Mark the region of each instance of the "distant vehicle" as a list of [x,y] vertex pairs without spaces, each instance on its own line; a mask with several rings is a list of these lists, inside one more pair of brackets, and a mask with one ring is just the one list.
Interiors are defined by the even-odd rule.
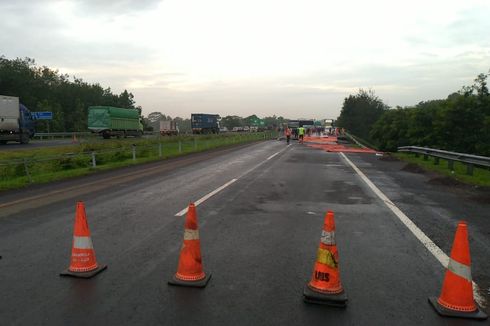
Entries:
[[218,134],[220,130],[219,121],[221,116],[214,114],[210,114],[196,113],[191,115],[191,126],[193,134]]
[[174,135],[178,135],[179,131],[178,127],[176,122],[174,121],[166,120],[168,121],[160,121],[160,134],[163,136],[167,135],[170,136]]
[[243,131],[248,132],[250,131],[250,127],[248,126],[244,126],[243,129]]
[[302,127],[313,127],[314,125],[314,120],[299,120],[299,126]]
[[132,136],[139,137],[143,136],[143,126],[139,111],[135,109],[129,109],[104,106],[92,106],[88,108],[88,128],[91,132],[100,134],[104,139],[108,139],[113,136],[120,137]]
[[228,132],[228,128],[226,127],[222,127],[221,129],[220,127],[220,132]]
[[238,132],[243,131],[243,127],[233,127],[232,131],[234,132]]
[[30,111],[22,104],[20,102],[18,97],[4,96],[0,94],[0,144],[4,144],[10,141],[20,142],[22,144],[27,144],[34,135],[35,133],[35,121]]
[[250,128],[250,132],[258,132],[259,128],[258,126],[251,126]]

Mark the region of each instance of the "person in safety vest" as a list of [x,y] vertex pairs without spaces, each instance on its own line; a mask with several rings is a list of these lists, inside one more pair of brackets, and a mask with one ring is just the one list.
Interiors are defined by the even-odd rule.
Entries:
[[299,127],[298,130],[299,142],[302,143],[303,143],[305,131],[305,128],[303,127]]
[[287,127],[285,129],[285,134],[287,142],[287,145],[291,144],[290,143],[291,133],[291,129]]

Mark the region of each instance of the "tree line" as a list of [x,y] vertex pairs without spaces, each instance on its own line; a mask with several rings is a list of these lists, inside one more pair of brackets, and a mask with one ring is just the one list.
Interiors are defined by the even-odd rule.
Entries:
[[[136,107],[133,94],[125,90],[119,94],[114,94],[110,88],[105,88],[97,83],[88,83],[79,78],[68,76],[45,66],[39,67],[33,58],[23,58],[9,59],[0,55],[0,95],[19,97],[21,102],[34,112],[41,111],[48,111],[53,112],[53,120],[49,120],[49,131],[58,132],[87,131],[87,115],[88,107],[97,105],[118,107],[132,109],[139,109],[141,114],[142,107]],[[282,117],[271,116],[260,119],[255,114],[244,118],[234,115],[222,117],[221,125],[231,130],[235,127],[257,125],[267,128],[275,128],[287,120]],[[190,116],[185,118],[168,116],[160,112],[153,112],[143,119],[145,130],[159,130],[159,120],[172,120],[176,121],[181,131],[186,132],[191,130]],[[38,132],[48,132],[48,122],[39,120],[36,127]]]
[[345,98],[340,115],[337,121],[337,126],[344,127],[354,135],[371,143],[383,151],[396,151],[398,146],[421,146],[485,156],[490,156],[490,97],[487,82],[488,74],[481,73],[475,79],[473,85],[465,86],[459,91],[449,95],[446,99],[442,99],[426,101],[413,106],[389,108],[383,102],[372,90],[366,91],[361,89],[358,94]]
[[[126,90],[119,94],[114,94],[110,88],[104,88],[98,83],[91,84],[73,76],[72,80],[69,75],[60,73],[45,66],[40,67],[36,65],[35,60],[30,58],[18,58],[10,60],[0,55],[0,95],[19,97],[22,103],[32,111],[53,111],[53,119],[49,123],[50,130],[59,132],[78,131],[87,131],[87,110],[89,106],[98,105],[111,106],[135,109],[134,95]],[[48,123],[38,120],[37,131],[46,131]]]

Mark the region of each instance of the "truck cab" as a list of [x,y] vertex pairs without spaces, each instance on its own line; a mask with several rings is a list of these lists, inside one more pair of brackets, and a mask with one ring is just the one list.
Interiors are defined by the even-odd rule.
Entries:
[[19,98],[7,96],[0,96],[0,144],[4,144],[10,141],[16,141],[26,145],[35,133],[35,120],[29,110],[24,105],[19,102]]

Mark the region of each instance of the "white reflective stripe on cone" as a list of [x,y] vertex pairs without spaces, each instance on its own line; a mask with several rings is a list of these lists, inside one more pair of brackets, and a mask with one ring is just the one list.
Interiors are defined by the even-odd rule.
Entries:
[[93,249],[93,245],[90,237],[86,237],[74,236],[73,239],[73,247],[79,249]]
[[471,272],[471,268],[454,260],[451,258],[449,261],[447,269],[454,273],[455,274],[465,279],[470,282],[472,282]]
[[335,232],[333,231],[327,232],[329,231],[322,230],[321,241],[323,244],[328,245],[335,245]]
[[189,229],[185,229],[184,236],[184,240],[199,240],[199,231],[197,230]]

